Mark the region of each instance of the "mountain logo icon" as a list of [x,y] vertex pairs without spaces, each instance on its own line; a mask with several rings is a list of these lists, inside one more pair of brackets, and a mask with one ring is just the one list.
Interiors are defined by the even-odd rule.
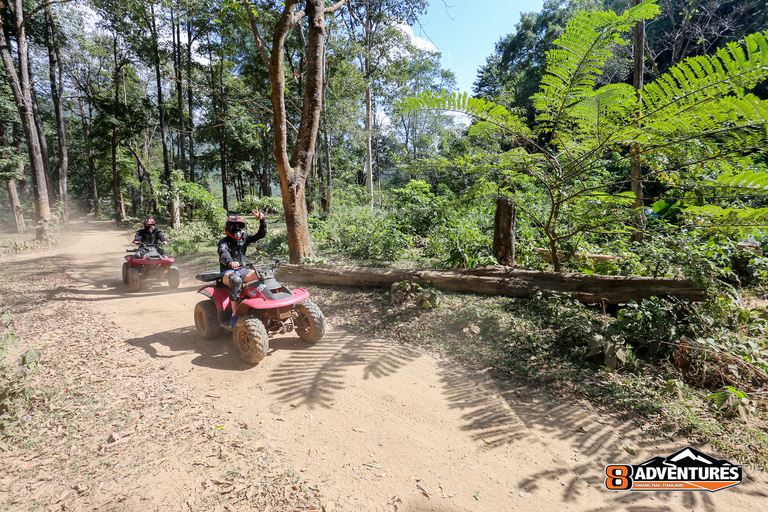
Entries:
[[713,492],[741,484],[743,479],[743,467],[723,459],[717,459],[690,446],[665,457],[657,456],[638,464],[609,464],[605,469],[605,488],[612,491],[708,491]]

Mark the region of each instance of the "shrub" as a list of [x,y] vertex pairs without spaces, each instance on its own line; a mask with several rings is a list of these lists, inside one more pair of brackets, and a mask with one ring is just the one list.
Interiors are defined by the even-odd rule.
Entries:
[[410,236],[401,232],[398,228],[394,217],[390,212],[365,206],[337,206],[327,220],[316,233],[316,237],[321,244],[340,251],[353,258],[366,258],[393,261],[399,257],[406,249],[412,246],[412,240]]
[[26,395],[25,377],[30,371],[35,370],[40,358],[40,351],[35,348],[28,349],[16,364],[8,363],[9,348],[16,343],[15,326],[8,312],[4,311],[0,315],[0,431],[4,430],[9,425],[17,422],[14,411],[14,401]]
[[439,259],[442,265],[450,268],[463,267],[470,268],[477,265],[497,263],[492,254],[493,221],[478,211],[469,211],[461,215],[455,215],[436,227],[430,232],[425,249],[425,255]]
[[412,180],[402,189],[394,189],[395,205],[399,209],[398,226],[403,232],[424,237],[437,225],[442,222],[444,215],[443,210],[447,201],[444,197],[435,196],[431,191],[429,185],[423,180]]
[[256,196],[250,195],[245,197],[239,202],[234,205],[233,211],[238,212],[250,212],[258,208],[259,212],[270,213],[276,213],[278,214],[283,212],[283,204],[280,196]]

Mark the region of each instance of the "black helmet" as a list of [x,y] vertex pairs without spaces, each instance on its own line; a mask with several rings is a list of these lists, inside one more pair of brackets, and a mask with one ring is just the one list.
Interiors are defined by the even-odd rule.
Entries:
[[143,224],[144,227],[146,231],[150,232],[150,233],[154,231],[156,222],[153,218],[149,218],[144,219]]
[[241,217],[237,216],[229,216],[225,224],[225,232],[231,237],[236,240],[240,240],[244,236],[246,228],[246,223]]

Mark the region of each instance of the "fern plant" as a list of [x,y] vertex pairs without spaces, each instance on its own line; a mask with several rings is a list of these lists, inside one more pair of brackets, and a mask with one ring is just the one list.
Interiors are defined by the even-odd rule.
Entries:
[[[547,56],[547,69],[534,103],[537,111],[533,127],[528,127],[519,115],[491,102],[458,94],[426,94],[400,101],[403,111],[438,109],[463,112],[475,118],[474,132],[495,130],[511,138],[514,146],[501,157],[499,165],[512,183],[525,175],[537,181],[547,203],[534,208],[517,199],[516,203],[542,231],[549,248],[555,271],[562,270],[558,248],[571,237],[586,231],[623,229],[633,198],[619,192],[627,182],[617,181],[617,172],[628,166],[632,148],[637,148],[646,176],[667,173],[692,165],[709,166],[726,159],[737,163],[742,154],[764,151],[768,145],[768,103],[748,91],[768,76],[768,32],[752,34],[739,44],[733,42],[713,55],[688,58],[640,91],[625,83],[595,87],[612,47],[640,20],[650,19],[660,11],[653,0],[648,0],[619,14],[610,11],[581,13],[572,20]],[[763,183],[765,176],[754,176],[754,183]]]

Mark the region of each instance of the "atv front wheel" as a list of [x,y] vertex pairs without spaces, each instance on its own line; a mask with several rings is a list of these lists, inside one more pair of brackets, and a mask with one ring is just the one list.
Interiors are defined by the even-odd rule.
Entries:
[[128,273],[129,267],[127,262],[124,262],[122,266],[122,280],[124,284],[128,284],[129,280],[128,277]]
[[179,269],[175,266],[171,266],[168,271],[168,277],[167,275],[169,287],[173,289],[178,288],[180,279]]
[[199,335],[204,339],[211,340],[220,336],[223,332],[223,327],[219,324],[217,311],[214,303],[210,300],[204,300],[195,305],[194,311],[194,320],[196,329]]
[[315,303],[310,300],[306,300],[297,304],[295,308],[298,314],[295,329],[300,338],[306,342],[312,343],[316,343],[324,336],[325,330],[325,319],[323,313]]
[[138,269],[132,267],[128,269],[128,279],[129,291],[134,292],[138,292],[141,287],[141,280],[140,275]]
[[233,335],[234,342],[240,353],[240,357],[247,363],[257,363],[262,360],[266,356],[269,347],[268,334],[262,322],[255,318],[246,318],[238,321],[235,325]]

